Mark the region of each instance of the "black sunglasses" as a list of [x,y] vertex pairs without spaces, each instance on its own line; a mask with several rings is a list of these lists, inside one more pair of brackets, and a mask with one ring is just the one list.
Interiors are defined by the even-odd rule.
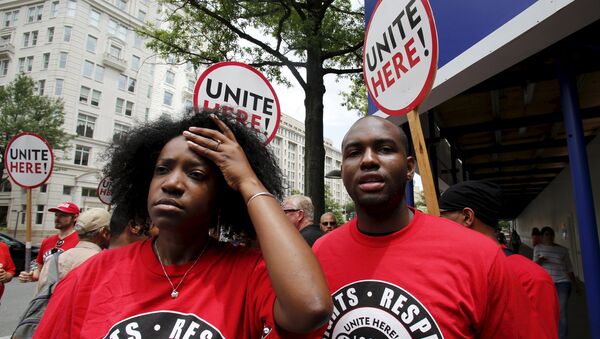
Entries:
[[283,209],[284,213],[295,212],[300,211],[300,209],[284,209],[284,211]]
[[337,222],[330,221],[328,222],[323,222],[320,224],[328,226],[333,226],[337,225]]

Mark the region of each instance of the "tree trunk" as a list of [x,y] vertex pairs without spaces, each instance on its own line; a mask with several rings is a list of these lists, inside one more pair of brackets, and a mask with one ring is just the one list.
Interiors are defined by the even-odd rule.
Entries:
[[325,151],[323,141],[323,98],[325,91],[321,58],[321,51],[320,46],[311,46],[307,51],[305,102],[306,113],[305,120],[305,175],[304,179],[305,195],[309,196],[312,200],[314,205],[314,221],[318,221],[325,208],[324,195],[324,171]]

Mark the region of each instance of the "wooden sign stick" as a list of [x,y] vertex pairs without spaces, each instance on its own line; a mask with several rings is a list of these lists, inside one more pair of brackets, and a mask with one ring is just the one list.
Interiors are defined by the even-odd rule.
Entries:
[[416,157],[419,171],[423,185],[426,205],[427,205],[428,214],[436,216],[440,216],[439,206],[437,198],[429,159],[418,112],[412,109],[407,115]]

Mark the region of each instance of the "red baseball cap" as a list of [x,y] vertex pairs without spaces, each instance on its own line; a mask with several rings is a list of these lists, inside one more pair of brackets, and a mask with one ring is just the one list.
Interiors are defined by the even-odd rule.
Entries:
[[79,207],[75,204],[71,202],[65,202],[60,204],[56,207],[51,208],[47,211],[54,212],[61,212],[69,214],[77,214],[81,213]]

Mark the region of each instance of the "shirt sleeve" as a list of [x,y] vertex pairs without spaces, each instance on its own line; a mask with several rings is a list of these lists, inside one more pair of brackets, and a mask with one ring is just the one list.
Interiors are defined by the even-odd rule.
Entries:
[[488,286],[487,293],[487,307],[479,329],[477,337],[482,338],[530,338],[531,322],[531,307],[527,298],[516,278],[510,275],[506,265],[506,258],[499,246],[497,253],[488,273],[487,282]]
[[0,246],[0,261],[3,265],[4,270],[9,273],[10,273],[14,276],[16,273],[16,268],[11,256],[10,253],[8,246],[4,244],[1,244],[5,246]]
[[33,338],[47,339],[56,338],[80,338],[79,331],[81,328],[81,319],[77,319],[73,316],[78,314],[75,310],[77,305],[78,285],[78,274],[70,274],[58,283],[36,331]]

